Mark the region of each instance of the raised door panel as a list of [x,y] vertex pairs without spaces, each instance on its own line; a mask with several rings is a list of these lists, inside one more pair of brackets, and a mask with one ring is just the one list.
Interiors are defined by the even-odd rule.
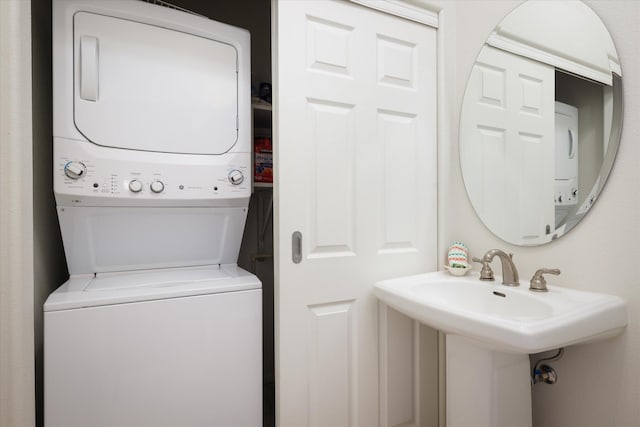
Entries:
[[310,230],[307,254],[309,258],[351,256],[355,254],[354,244],[356,227],[354,212],[355,178],[353,168],[355,161],[355,106],[335,102],[307,99],[307,109],[308,139],[305,143],[308,147],[308,191],[307,198],[311,224],[315,225]]
[[421,426],[420,401],[420,380],[419,323],[383,304],[379,304],[380,358],[380,385],[381,389],[380,410],[380,426],[389,427],[417,427]]
[[392,251],[418,251],[417,241],[421,238],[418,232],[418,203],[419,171],[417,143],[417,116],[412,114],[401,114],[396,112],[384,111],[379,110],[377,119],[378,125],[378,140],[380,147],[380,154],[382,161],[380,172],[383,182],[379,195],[381,227],[380,236],[380,253],[386,253]]
[[[356,350],[357,342],[353,301],[343,301],[309,306],[307,329],[309,339],[308,356],[309,416],[309,426],[313,427],[357,425],[355,421],[355,395],[353,391],[355,385],[357,370]],[[328,389],[333,391],[327,394]]]

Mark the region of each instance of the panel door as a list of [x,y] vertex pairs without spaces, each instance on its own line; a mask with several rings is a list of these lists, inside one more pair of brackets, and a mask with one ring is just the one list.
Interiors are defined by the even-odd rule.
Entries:
[[507,241],[524,245],[537,239],[555,228],[554,207],[554,120],[555,75],[553,67],[485,45],[478,57],[469,80],[461,120],[461,160],[464,179],[474,207],[485,224],[499,236]]
[[[276,207],[276,345],[277,421],[279,426],[336,426],[418,425],[417,406],[407,401],[383,413],[394,419],[380,420],[379,385],[378,302],[372,294],[372,285],[383,278],[435,270],[436,250],[436,29],[347,2],[281,0],[275,2],[276,36],[275,129]],[[301,232],[301,262],[292,261],[292,233]],[[393,387],[414,387],[414,376],[406,375],[404,383]]]

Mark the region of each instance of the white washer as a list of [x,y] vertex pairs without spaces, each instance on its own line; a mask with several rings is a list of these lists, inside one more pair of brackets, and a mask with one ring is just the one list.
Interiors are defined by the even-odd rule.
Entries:
[[132,273],[109,273],[95,276],[74,276],[48,298],[45,308],[45,422],[47,427],[166,426],[262,426],[261,295],[260,282],[252,275],[234,266],[217,267],[196,267]]
[[248,206],[251,168],[249,32],[173,9],[130,0],[53,0],[54,190],[70,279],[48,297],[44,307],[45,339],[45,426],[262,426],[261,282],[253,275],[236,266]]

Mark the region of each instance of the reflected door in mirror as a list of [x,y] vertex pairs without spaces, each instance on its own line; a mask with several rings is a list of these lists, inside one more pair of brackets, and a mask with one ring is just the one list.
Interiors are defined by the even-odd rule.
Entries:
[[468,84],[461,124],[461,160],[466,184],[474,207],[487,226],[508,241],[517,242],[537,241],[555,228],[554,207],[554,76],[555,70],[551,66],[487,46],[482,51],[475,64]]

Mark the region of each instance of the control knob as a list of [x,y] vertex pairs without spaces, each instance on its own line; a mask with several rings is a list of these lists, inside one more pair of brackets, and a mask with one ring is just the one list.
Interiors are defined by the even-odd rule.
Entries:
[[155,193],[160,193],[163,191],[165,187],[163,182],[158,180],[154,181],[153,181],[150,186],[151,191]]
[[69,161],[64,167],[64,172],[66,176],[72,179],[78,179],[84,176],[86,172],[86,166],[82,162],[74,161]]
[[129,188],[131,192],[138,193],[143,190],[143,186],[142,182],[136,179],[134,179],[129,182]]
[[233,170],[229,172],[228,178],[232,185],[237,185],[241,184],[244,180],[244,176],[241,170]]

